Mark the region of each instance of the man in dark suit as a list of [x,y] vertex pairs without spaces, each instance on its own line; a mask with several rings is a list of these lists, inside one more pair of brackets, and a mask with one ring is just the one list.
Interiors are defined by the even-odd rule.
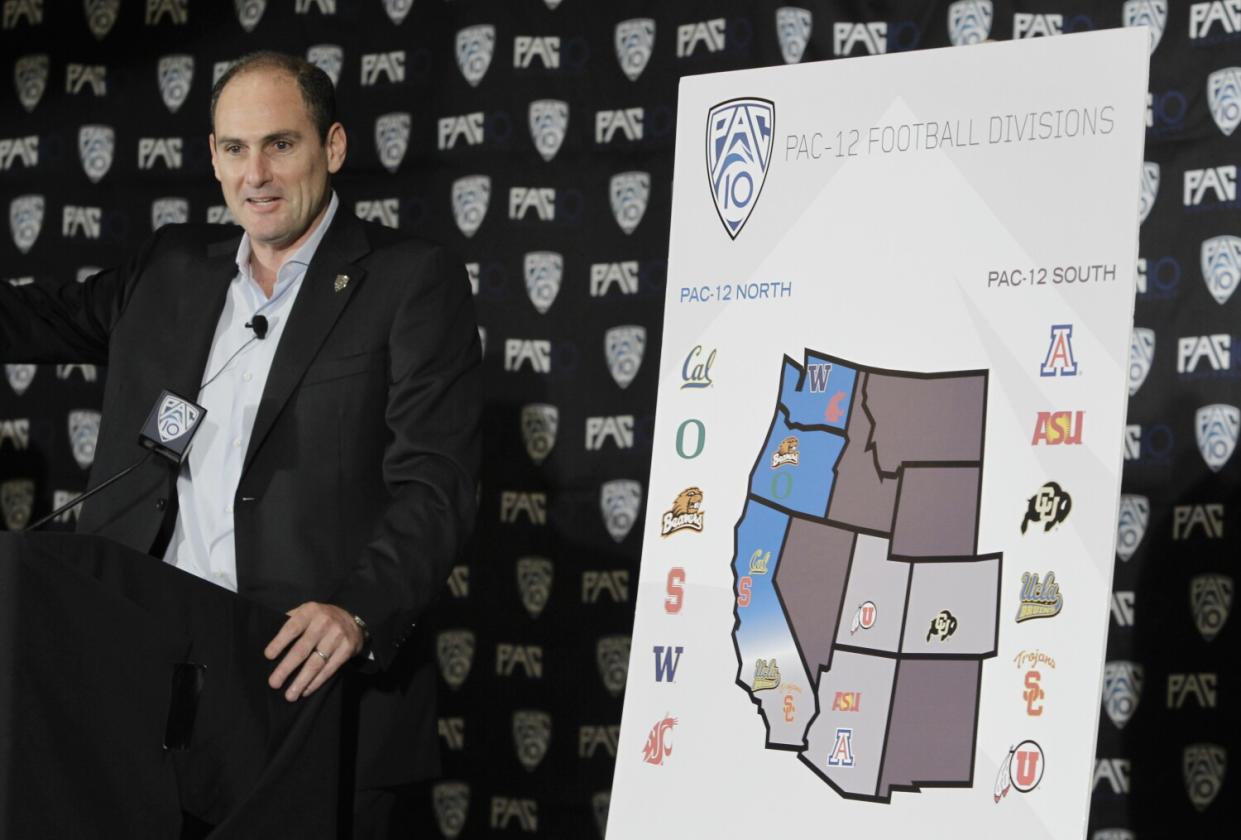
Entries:
[[[145,551],[289,615],[265,653],[276,664],[269,682],[291,702],[314,691],[350,660],[349,691],[358,711],[355,782],[367,819],[399,808],[386,793],[437,771],[433,661],[416,622],[441,587],[472,526],[479,455],[479,343],[465,271],[438,248],[340,212],[329,181],[346,159],[346,132],[335,119],[332,83],[322,71],[297,58],[262,52],[241,60],[213,89],[211,151],[214,171],[244,237],[214,226],[173,225],[162,228],[128,265],[51,292],[40,286],[0,287],[0,358],[30,362],[92,362],[109,366],[92,484],[136,460],[135,435],[162,389],[201,401],[208,411],[180,475],[152,460],[85,505],[78,527]],[[261,313],[271,326],[260,340],[250,330]]]

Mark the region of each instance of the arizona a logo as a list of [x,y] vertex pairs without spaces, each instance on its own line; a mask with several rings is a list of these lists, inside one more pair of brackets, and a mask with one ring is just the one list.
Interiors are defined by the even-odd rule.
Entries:
[[1144,162],[1141,175],[1139,202],[1139,219],[1140,223],[1144,222],[1149,215],[1157,196],[1160,183],[1160,165],[1152,162]]
[[119,10],[120,0],[85,0],[84,9],[89,29],[97,40],[101,40],[107,35],[117,20],[117,15]]
[[1147,497],[1131,494],[1123,494],[1120,499],[1116,553],[1121,560],[1126,562],[1131,558],[1141,542],[1148,524],[1150,508]]
[[616,543],[623,542],[635,523],[639,512],[642,496],[642,485],[636,480],[619,479],[606,482],[601,486],[600,503],[606,530]]
[[32,381],[37,370],[37,366],[33,364],[6,364],[5,369],[6,377],[10,386],[17,396],[21,396],[28,388]]
[[377,117],[375,125],[375,140],[380,162],[391,173],[395,173],[399,167],[407,150],[411,127],[411,115],[407,112],[394,112]]
[[856,764],[852,746],[853,728],[838,727],[835,731],[834,745],[827,759],[827,765],[831,767],[852,767]]
[[1105,664],[1103,693],[1103,705],[1108,716],[1118,729],[1123,729],[1136,711],[1143,682],[1143,669],[1141,665],[1130,661],[1112,661]]
[[958,0],[948,6],[948,28],[950,41],[953,46],[960,46],[981,43],[989,37],[994,13],[991,0]]
[[537,619],[543,610],[550,596],[550,589],[553,577],[553,565],[549,559],[540,557],[522,557],[517,560],[516,571],[518,585],[523,605],[533,619]]
[[0,507],[6,527],[10,531],[19,531],[25,528],[30,521],[33,509],[35,486],[33,481],[28,479],[15,479],[0,483]]
[[343,50],[339,45],[325,44],[310,46],[307,52],[307,61],[322,70],[330,79],[333,85],[337,85],[343,63]]
[[781,7],[776,10],[776,29],[783,61],[787,64],[800,63],[811,34],[813,18],[812,13],[807,9],[795,7]]
[[432,801],[438,827],[446,840],[456,840],[460,835],[467,817],[470,794],[470,787],[465,782],[448,781],[435,784],[432,789]]
[[1203,279],[1212,297],[1221,305],[1227,302],[1234,292],[1241,277],[1241,237],[1230,235],[1219,235],[1202,241],[1200,257]]
[[1206,642],[1212,642],[1228,620],[1233,594],[1233,578],[1220,574],[1202,574],[1192,578],[1190,585],[1190,605],[1196,627]]
[[1076,376],[1078,371],[1072,345],[1072,336],[1073,328],[1071,324],[1051,325],[1050,343],[1044,359],[1040,367],[1040,377],[1071,376]]
[[624,690],[630,653],[631,637],[620,635],[601,637],[597,642],[596,651],[597,664],[601,678],[609,693],[616,697]]
[[452,189],[452,205],[457,226],[466,237],[471,237],[476,233],[486,214],[489,202],[491,187],[490,177],[484,175],[464,176],[454,181]]
[[235,0],[235,10],[239,23],[246,32],[252,32],[259,22],[265,11],[267,0]]
[[650,174],[642,171],[631,171],[616,174],[611,178],[609,188],[610,201],[615,220],[626,235],[632,234],[642,220],[648,203],[650,188]]
[[1155,347],[1155,336],[1154,329],[1135,327],[1131,334],[1131,340],[1129,352],[1128,384],[1130,397],[1135,395],[1144,382],[1152,366]]
[[483,24],[463,28],[457,33],[455,48],[458,66],[465,80],[474,88],[478,85],[488,70],[494,51],[496,38],[494,25]]
[[775,105],[770,100],[755,98],[740,98],[716,104],[708,113],[706,137],[706,158],[708,178],[717,213],[729,237],[735,239],[752,213],[761,192],[769,164],[774,135]]
[[614,29],[614,41],[617,58],[622,71],[631,82],[636,81],[647,65],[652,54],[656,28],[655,20],[648,18],[637,18],[619,22]]
[[563,258],[561,254],[549,251],[538,251],[525,254],[524,270],[527,293],[538,314],[545,314],[554,302],[560,289],[563,272]]
[[194,68],[194,57],[187,54],[162,56],[157,63],[158,83],[162,100],[171,113],[176,113],[186,99],[192,83]]
[[529,126],[536,149],[545,161],[551,161],[556,155],[565,139],[569,114],[569,106],[565,101],[550,99],[542,99],[530,103],[528,113]]
[[152,230],[157,230],[166,224],[175,223],[186,223],[188,219],[189,208],[188,201],[183,198],[172,197],[168,198],[155,199],[152,203],[151,211],[152,215]]
[[174,396],[167,396],[159,408],[157,423],[158,433],[162,442],[167,443],[181,437],[194,428],[200,417],[201,413],[199,409],[183,400]]
[[10,201],[9,216],[11,234],[15,245],[20,252],[24,254],[30,250],[40,233],[44,215],[45,201],[43,195],[23,195]]
[[1195,427],[1197,444],[1204,461],[1211,471],[1218,472],[1225,465],[1232,455],[1237,442],[1238,430],[1241,425],[1241,411],[1235,406],[1224,404],[1213,404],[1198,408],[1195,419]]
[[1229,137],[1241,122],[1241,67],[1230,67],[1218,70],[1210,74],[1207,85],[1208,102],[1213,119],[1223,134]]
[[383,0],[385,11],[394,25],[399,26],[412,8],[414,0]]
[[546,712],[534,710],[517,710],[513,712],[512,724],[513,736],[519,761],[527,771],[533,771],[541,762],[547,752],[551,731],[551,716]]
[[1149,30],[1150,42],[1149,47],[1152,54],[1159,43],[1166,25],[1168,9],[1166,0],[1126,0],[1123,6],[1123,22],[1125,26],[1147,26]]
[[452,689],[460,689],[470,670],[475,648],[475,636],[471,630],[448,630],[440,633],[436,638],[437,658],[441,673],[447,685]]
[[624,325],[608,329],[605,334],[605,352],[609,371],[617,385],[623,389],[628,387],[640,369],[644,353],[646,333],[645,327],[636,325]]
[[18,58],[14,65],[14,79],[19,100],[26,112],[32,112],[39,102],[46,89],[49,71],[49,56],[45,54],[36,54]]
[[1191,744],[1183,750],[1183,772],[1187,791],[1190,801],[1199,812],[1204,811],[1213,801],[1220,791],[1226,770],[1227,758],[1226,750],[1220,744]]
[[673,748],[671,737],[672,730],[679,721],[675,718],[667,716],[653,726],[643,747],[643,762],[654,765],[662,765],[667,757],[671,755]]
[[522,436],[528,455],[535,464],[541,464],[555,445],[558,422],[558,409],[552,404],[529,404],[522,407],[520,419]]

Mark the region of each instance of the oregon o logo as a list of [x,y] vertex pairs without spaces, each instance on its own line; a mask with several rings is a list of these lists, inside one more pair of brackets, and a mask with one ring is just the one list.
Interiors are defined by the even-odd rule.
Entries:
[[[705,425],[699,420],[690,418],[682,422],[678,428],[676,439],[676,452],[682,459],[694,459],[701,454],[705,446]],[[685,442],[686,429],[691,426],[697,428],[696,441],[696,446],[692,453],[687,453]]]
[[792,474],[784,472],[773,474],[771,482],[771,493],[774,498],[779,499],[783,499],[788,497],[792,491],[794,480]]

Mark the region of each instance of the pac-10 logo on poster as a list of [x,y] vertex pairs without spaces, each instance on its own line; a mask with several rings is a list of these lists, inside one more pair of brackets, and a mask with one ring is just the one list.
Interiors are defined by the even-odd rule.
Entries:
[[775,105],[769,100],[758,98],[738,98],[717,104],[710,109],[707,122],[706,145],[706,158],[708,177],[716,210],[730,238],[735,239],[750,216],[758,200],[770,162],[774,133]]

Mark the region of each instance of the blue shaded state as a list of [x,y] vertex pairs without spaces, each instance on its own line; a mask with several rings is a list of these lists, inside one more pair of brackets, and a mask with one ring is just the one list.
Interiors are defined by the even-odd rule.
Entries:
[[844,430],[847,425],[856,375],[856,370],[838,362],[834,362],[812,352],[806,352],[806,375],[800,383],[802,367],[787,359],[784,363],[781,380],[781,403],[787,408],[789,422],[800,425],[824,426]]
[[846,443],[844,436],[821,430],[809,431],[790,429],[782,411],[777,411],[775,420],[761,456],[751,476],[750,492],[785,508],[819,518],[825,517],[835,477],[834,469]]
[[[736,611],[740,624],[735,634],[741,657],[743,679],[748,679],[756,658],[770,658],[773,650],[791,644],[788,623],[775,592],[773,583],[790,517],[754,500],[748,500],[742,518],[737,527],[737,552],[733,562],[737,580]],[[750,602],[743,606],[747,582]]]

